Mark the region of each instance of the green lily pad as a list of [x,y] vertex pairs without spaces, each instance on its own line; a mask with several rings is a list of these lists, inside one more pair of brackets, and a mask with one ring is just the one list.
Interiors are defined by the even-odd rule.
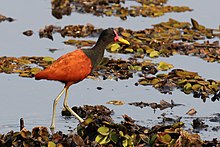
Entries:
[[116,132],[111,132],[109,138],[110,136],[110,140],[116,144],[117,143],[119,138]]
[[103,127],[99,127],[97,131],[102,135],[104,136],[109,135],[109,128],[107,127],[101,126]]

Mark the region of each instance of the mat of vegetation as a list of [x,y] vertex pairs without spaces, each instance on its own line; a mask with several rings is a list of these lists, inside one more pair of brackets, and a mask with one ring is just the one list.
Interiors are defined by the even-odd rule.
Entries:
[[[184,130],[184,123],[178,119],[173,124],[167,125],[163,124],[154,126],[150,128],[136,124],[134,120],[130,117],[126,115],[123,115],[124,120],[119,123],[115,123],[111,116],[111,114],[114,112],[103,105],[91,106],[86,105],[78,108],[76,107],[72,108],[79,113],[78,114],[85,118],[86,118],[84,123],[78,125],[74,132],[69,133],[65,134],[59,131],[54,134],[50,134],[47,127],[41,126],[35,127],[30,131],[24,128],[21,128],[21,131],[17,132],[11,131],[5,134],[0,134],[0,146],[12,146],[19,147],[17,146],[31,147],[37,146],[60,147],[87,146],[92,146],[97,147],[108,146],[110,147],[115,146],[119,147],[136,146],[140,147],[147,146],[173,146],[177,147],[188,146],[197,146],[195,147],[204,146],[219,146],[220,142],[215,138],[211,141],[206,141],[201,139],[199,135],[194,133],[190,133]],[[63,110],[62,115],[69,115],[69,113]]]

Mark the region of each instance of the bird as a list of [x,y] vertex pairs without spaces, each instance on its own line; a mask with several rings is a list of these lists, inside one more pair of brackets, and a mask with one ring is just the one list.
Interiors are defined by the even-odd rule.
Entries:
[[53,105],[52,119],[50,127],[51,132],[54,133],[55,127],[55,117],[56,107],[59,100],[64,93],[65,91],[65,96],[63,104],[64,108],[67,110],[81,122],[79,123],[83,123],[84,121],[81,117],[70,108],[67,101],[68,99],[68,90],[70,86],[79,82],[86,78],[89,74],[91,74],[94,69],[98,66],[102,59],[104,55],[105,48],[110,44],[116,42],[120,42],[129,45],[130,43],[126,40],[121,37],[119,37],[118,33],[113,28],[109,28],[102,31],[95,45],[90,49],[77,49],[73,51],[63,55],[56,60],[49,66],[43,70],[34,75],[36,80],[41,80],[41,79],[58,81],[64,84],[64,88],[62,90],[54,100]]

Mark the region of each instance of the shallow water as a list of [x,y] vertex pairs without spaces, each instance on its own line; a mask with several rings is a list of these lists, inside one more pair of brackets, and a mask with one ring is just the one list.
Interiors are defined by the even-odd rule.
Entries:
[[[73,14],[70,16],[64,16],[63,20],[58,20],[51,16],[50,1],[42,0],[21,0],[13,4],[11,1],[0,1],[1,14],[17,19],[13,23],[4,22],[0,23],[0,34],[1,38],[0,51],[0,56],[50,56],[57,58],[63,54],[72,51],[73,47],[67,46],[62,43],[67,38],[63,38],[58,35],[54,35],[54,41],[47,39],[39,39],[38,34],[39,29],[44,27],[45,25],[54,24],[59,26],[63,26],[71,24],[83,24],[90,23],[97,27],[104,27],[102,28],[123,26],[123,27],[137,30],[146,28],[162,21],[167,21],[170,17],[182,21],[190,21],[190,18],[194,18],[200,23],[211,28],[218,28],[219,24],[220,0],[204,1],[197,2],[193,0],[184,1],[178,0],[170,0],[168,4],[175,5],[187,5],[195,10],[191,12],[179,13],[169,13],[164,16],[156,18],[144,18],[140,17],[134,18],[129,17],[127,21],[123,21],[118,18],[108,17],[98,17],[87,14]],[[115,111],[114,119],[120,122],[122,114],[126,114],[137,120],[139,124],[145,124],[150,126],[161,121],[157,117],[164,113],[187,117],[185,114],[190,108],[195,108],[198,112],[195,116],[202,117],[210,116],[214,113],[220,113],[219,102],[214,103],[208,100],[205,104],[202,100],[192,98],[192,95],[186,95],[176,89],[172,95],[167,95],[161,94],[152,87],[140,86],[133,86],[137,78],[124,81],[98,80],[87,79],[71,87],[69,94],[69,102],[70,106],[76,105],[79,106],[86,104],[93,105],[103,104]],[[45,81],[36,81],[33,79],[19,77],[16,75],[0,74],[0,87],[1,91],[0,102],[0,133],[4,133],[11,130],[19,130],[19,118],[24,117],[26,129],[30,129],[37,125],[50,126],[53,100],[63,87],[59,82]],[[163,58],[153,59],[154,62],[164,61],[173,64],[175,68],[182,68],[191,71],[195,71],[207,79],[219,80],[220,70],[218,63],[209,63],[196,57],[192,57],[176,55],[169,58]],[[126,104],[134,101],[154,102],[158,102],[163,99],[169,102],[172,99],[177,103],[185,104],[185,106],[176,107],[172,110],[168,109],[161,111],[157,111],[154,113],[152,109],[147,107],[142,109]],[[62,99],[58,104],[56,124],[58,129],[67,132],[70,126],[77,124],[77,120],[73,119],[65,119],[60,114],[62,107]],[[203,131],[201,134],[204,139],[220,138],[220,132]],[[127,103],[122,106],[107,105],[106,102],[113,99],[125,101]],[[22,32],[32,28],[35,34],[30,37],[23,36]],[[54,53],[49,52],[47,48],[59,48],[60,50]],[[192,120],[188,119],[182,119],[190,126]],[[212,126],[219,125],[219,123],[206,122]],[[98,86],[102,87],[102,90],[96,90]],[[105,56],[114,55],[114,54],[106,53]]]

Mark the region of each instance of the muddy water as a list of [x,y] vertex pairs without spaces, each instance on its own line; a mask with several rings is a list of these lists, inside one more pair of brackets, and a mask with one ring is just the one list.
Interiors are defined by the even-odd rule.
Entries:
[[[67,52],[73,51],[74,47],[66,46],[62,43],[65,39],[56,34],[53,41],[46,39],[39,39],[38,34],[38,30],[46,25],[51,24],[62,26],[72,24],[82,24],[91,23],[98,27],[116,27],[120,26],[137,30],[149,27],[153,24],[163,21],[167,21],[169,17],[183,21],[190,21],[191,17],[196,19],[202,24],[208,27],[217,28],[219,24],[219,0],[207,1],[202,1],[198,2],[191,0],[188,1],[172,0],[168,3],[172,5],[187,5],[195,10],[191,12],[181,13],[170,13],[158,18],[130,18],[126,21],[111,17],[96,17],[91,15],[73,14],[71,16],[65,17],[61,20],[57,20],[51,16],[50,1],[42,0],[21,0],[13,4],[11,1],[1,1],[0,6],[1,14],[15,18],[17,20],[11,23],[6,22],[0,23],[0,35],[1,39],[0,48],[0,56],[51,56],[56,58]],[[161,94],[152,87],[134,86],[138,78],[134,78],[126,81],[96,80],[87,79],[82,82],[71,87],[69,95],[69,103],[71,106],[75,105],[80,106],[86,104],[92,105],[103,104],[110,100],[121,100],[127,103],[136,101],[153,102],[158,102],[163,99],[169,102],[172,98],[177,103],[185,104],[185,106],[177,107],[176,108],[153,112],[153,110],[147,107],[142,109],[126,104],[122,106],[118,106],[106,105],[115,111],[114,119],[120,122],[122,114],[126,114],[137,120],[139,124],[144,124],[150,126],[162,121],[156,117],[164,113],[187,117],[185,114],[190,108],[195,108],[198,112],[196,116],[201,117],[206,117],[210,116],[214,113],[220,112],[219,102],[212,103],[208,100],[205,104],[199,99],[192,98],[192,95],[186,95],[176,89],[172,95],[165,95]],[[21,78],[15,75],[0,74],[0,87],[1,91],[0,102],[0,133],[4,133],[11,130],[19,130],[19,118],[24,117],[26,128],[30,129],[35,126],[39,125],[50,126],[53,100],[63,87],[59,82],[43,81],[37,81],[27,78]],[[154,59],[155,62],[163,61],[168,62],[173,64],[175,68],[182,68],[187,70],[199,72],[199,74],[208,79],[212,79],[219,80],[220,71],[219,64],[215,63],[208,63],[201,59],[194,57],[190,57],[177,55],[170,58],[162,58]],[[65,119],[60,114],[62,107],[62,99],[58,105],[56,124],[59,130],[66,132],[78,122],[74,119]],[[210,139],[214,137],[220,138],[220,132],[201,131],[201,134],[204,139]],[[32,28],[34,35],[30,37],[22,36],[22,32]],[[48,51],[49,48],[57,48],[61,50],[54,53]],[[191,119],[186,118],[182,120],[190,127]],[[211,123],[206,120],[206,124],[214,126],[219,125],[219,123]],[[101,90],[96,90],[98,86],[104,88]],[[106,52],[105,56],[112,55]]]

